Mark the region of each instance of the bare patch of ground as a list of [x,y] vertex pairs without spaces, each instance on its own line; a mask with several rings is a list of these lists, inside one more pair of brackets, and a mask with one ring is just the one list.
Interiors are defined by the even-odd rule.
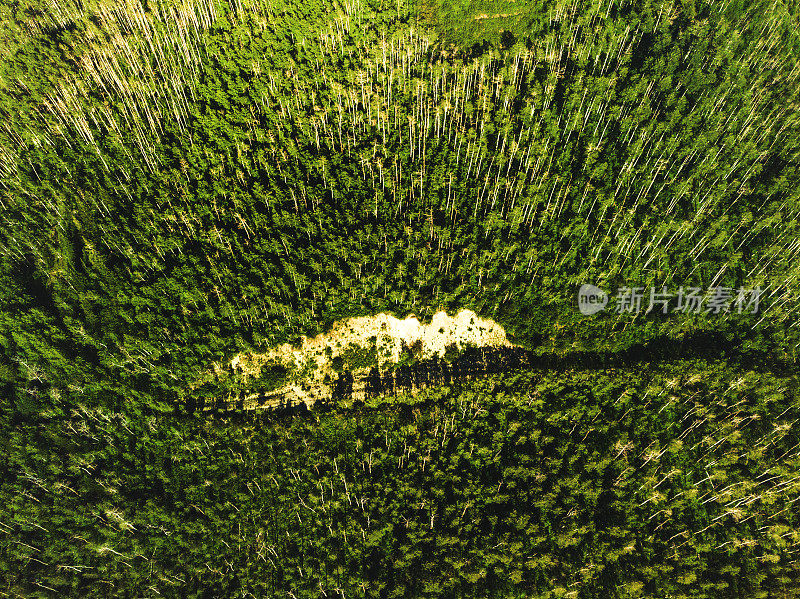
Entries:
[[411,357],[424,360],[435,356],[456,355],[467,347],[512,347],[503,328],[492,320],[479,318],[473,311],[463,309],[452,318],[444,310],[436,313],[429,324],[422,324],[413,314],[402,320],[385,313],[376,315],[349,319],[336,323],[329,332],[310,338],[304,337],[298,346],[284,344],[262,353],[244,353],[236,355],[225,365],[214,364],[213,368],[217,378],[231,375],[245,392],[243,408],[269,405],[269,398],[274,397],[276,401],[294,403],[301,401],[311,405],[317,400],[331,397],[335,383],[341,372],[348,371],[357,377],[368,372],[375,367],[383,369]]

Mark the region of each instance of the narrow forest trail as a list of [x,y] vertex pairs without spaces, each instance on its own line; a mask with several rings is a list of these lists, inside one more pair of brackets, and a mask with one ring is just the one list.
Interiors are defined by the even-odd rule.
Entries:
[[519,16],[524,11],[520,10],[512,13],[498,13],[491,15],[484,13],[475,16],[474,19],[477,21],[488,19],[501,18],[506,18],[515,16]]

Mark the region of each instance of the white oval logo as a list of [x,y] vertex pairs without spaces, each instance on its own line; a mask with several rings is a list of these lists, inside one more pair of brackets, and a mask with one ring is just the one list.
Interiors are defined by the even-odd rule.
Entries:
[[604,309],[608,302],[608,295],[602,289],[590,284],[582,284],[578,293],[578,306],[581,313],[585,315],[589,315],[597,313]]

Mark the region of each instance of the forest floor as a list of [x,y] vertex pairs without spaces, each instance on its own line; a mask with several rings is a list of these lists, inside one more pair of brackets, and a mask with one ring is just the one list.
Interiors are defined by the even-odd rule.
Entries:
[[[468,347],[512,347],[502,326],[491,320],[478,317],[474,312],[463,308],[453,318],[443,311],[435,313],[429,324],[422,324],[413,313],[402,320],[386,313],[349,319],[336,323],[329,332],[311,338],[303,337],[299,345],[284,344],[263,353],[252,352],[237,354],[229,363],[230,368],[244,389],[261,387],[262,392],[245,395],[245,408],[263,406],[265,395],[294,402],[301,401],[311,404],[319,399],[331,397],[337,374],[348,370],[356,378],[363,378],[374,366],[382,370],[411,359],[419,360],[456,355]],[[271,376],[275,386],[264,394],[263,382]],[[217,376],[224,376],[226,369],[216,363],[213,368]]]

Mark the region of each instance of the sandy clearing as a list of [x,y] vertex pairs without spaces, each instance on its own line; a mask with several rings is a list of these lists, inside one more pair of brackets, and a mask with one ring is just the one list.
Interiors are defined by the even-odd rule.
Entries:
[[[386,313],[338,321],[329,331],[313,338],[303,337],[299,346],[284,344],[262,353],[244,353],[234,356],[227,365],[237,378],[241,379],[244,387],[254,386],[263,373],[263,369],[278,366],[286,369],[288,375],[284,385],[264,395],[286,398],[311,404],[318,399],[331,396],[339,370],[349,370],[355,375],[364,374],[373,366],[383,367],[400,361],[403,354],[412,351],[417,359],[429,359],[435,356],[443,357],[448,350],[459,352],[469,346],[482,347],[512,347],[503,328],[493,320],[481,318],[470,310],[462,309],[453,318],[443,311],[436,312],[429,323],[423,325],[413,313],[402,320]],[[262,394],[255,393],[245,397],[245,405],[250,404]],[[219,377],[226,369],[222,365],[214,364],[214,371]],[[351,363],[353,356],[361,356],[362,360]]]
[[469,345],[480,347],[495,346],[511,346],[502,327],[490,319],[482,319],[470,310],[462,309],[452,318],[443,311],[436,312],[429,324],[422,324],[415,315],[409,315],[405,320],[400,320],[391,315],[383,313],[374,316],[358,317],[336,323],[328,333],[321,334],[313,338],[303,337],[299,348],[285,344],[261,354],[251,353],[237,355],[230,362],[231,368],[256,377],[264,364],[273,361],[300,369],[311,359],[322,367],[353,345],[366,350],[374,345],[378,351],[379,365],[389,362],[398,362],[405,347],[411,347],[421,343],[421,359],[428,359],[436,355],[443,356],[450,345],[460,350]]

